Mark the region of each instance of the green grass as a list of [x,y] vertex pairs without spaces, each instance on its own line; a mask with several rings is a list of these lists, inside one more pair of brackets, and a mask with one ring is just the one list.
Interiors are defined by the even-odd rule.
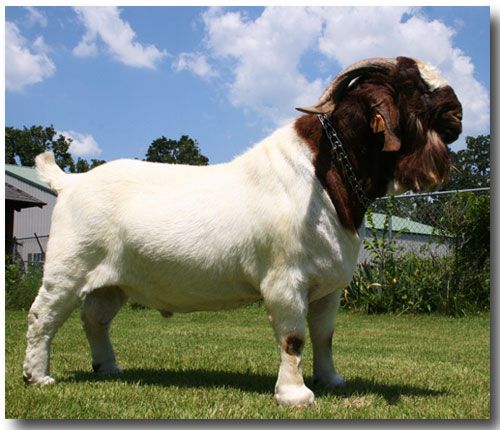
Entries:
[[[116,318],[111,332],[118,360],[125,370],[120,376],[98,376],[91,371],[89,349],[76,311],[53,339],[52,372],[57,384],[46,387],[26,386],[22,380],[22,364],[25,345],[26,311],[6,311],[6,417],[32,419],[197,419],[252,418],[261,419],[490,419],[489,314],[457,319],[435,316],[369,316],[347,313],[339,314],[335,341],[337,368],[348,380],[347,386],[333,393],[316,389],[316,406],[304,410],[278,406],[272,396],[278,368],[278,351],[262,307],[254,305],[240,310],[212,313],[177,314],[169,319],[162,318],[158,312],[125,308]],[[311,386],[311,349],[308,341],[304,353],[303,367],[306,383]]]

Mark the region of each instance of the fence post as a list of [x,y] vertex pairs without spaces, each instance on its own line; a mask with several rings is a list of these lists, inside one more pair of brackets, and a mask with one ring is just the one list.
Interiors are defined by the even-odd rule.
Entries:
[[39,238],[36,233],[34,233],[34,237],[35,237],[41,252],[41,253],[43,257],[45,256],[45,252],[43,248],[39,239]]

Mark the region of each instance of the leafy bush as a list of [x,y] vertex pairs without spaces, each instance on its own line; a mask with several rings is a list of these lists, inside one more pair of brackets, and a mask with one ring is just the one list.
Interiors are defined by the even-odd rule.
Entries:
[[[370,251],[371,259],[370,264],[361,264],[344,294],[343,307],[353,310],[368,313],[381,313],[385,312],[402,313],[406,312],[417,313],[437,312],[442,314],[458,316],[488,310],[490,303],[490,274],[489,215],[490,195],[477,196],[472,193],[459,193],[445,205],[438,229],[446,234],[438,240],[446,240],[449,248],[449,253],[445,256],[433,256],[428,247],[418,255],[402,250],[396,243],[397,236],[388,235],[387,219],[391,216],[391,205],[389,205],[386,222],[382,231],[378,235],[369,212],[367,215],[368,223],[372,230],[372,237],[365,240],[365,247]],[[425,252],[429,257],[420,257]]]
[[[453,296],[467,304],[475,304],[478,309],[489,309],[490,301],[490,195],[476,195],[470,192],[456,194],[454,198],[445,205],[439,227],[451,236],[451,258],[450,290]],[[454,307],[458,309],[461,306],[457,303]]]
[[20,309],[25,310],[29,309],[37,294],[42,282],[43,270],[42,265],[30,265],[26,271],[24,270],[23,263],[15,260],[6,259],[5,272],[5,305],[7,309]]

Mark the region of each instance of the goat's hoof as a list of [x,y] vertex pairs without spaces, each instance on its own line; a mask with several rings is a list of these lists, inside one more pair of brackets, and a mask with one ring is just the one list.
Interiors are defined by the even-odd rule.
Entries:
[[94,372],[102,374],[119,374],[123,373],[123,372],[122,368],[115,363],[108,364],[94,363],[93,362],[92,367]]
[[38,385],[42,385],[42,386],[46,385],[50,385],[55,383],[55,379],[49,376],[45,376],[42,378],[37,382],[35,383]]
[[49,376],[44,376],[40,378],[33,378],[33,375],[30,373],[23,373],[23,380],[27,383],[31,385],[38,385],[42,386],[54,384],[55,382],[54,378],[53,378]]
[[276,390],[275,397],[278,404],[287,406],[300,407],[298,408],[309,406],[314,404],[315,397],[313,392],[308,388],[304,385],[300,386],[287,385],[287,386],[278,387]]
[[339,374],[333,374],[325,377],[314,377],[313,379],[313,383],[324,387],[331,390],[341,388],[345,386],[346,384],[346,380]]

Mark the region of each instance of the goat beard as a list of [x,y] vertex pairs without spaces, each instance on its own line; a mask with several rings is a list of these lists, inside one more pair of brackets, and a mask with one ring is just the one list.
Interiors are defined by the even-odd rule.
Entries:
[[451,160],[449,152],[446,146],[437,132],[431,129],[427,132],[425,144],[419,146],[411,152],[402,156],[397,164],[393,179],[401,191],[405,190],[419,191],[426,190],[430,191],[443,184],[448,177],[450,172]]

